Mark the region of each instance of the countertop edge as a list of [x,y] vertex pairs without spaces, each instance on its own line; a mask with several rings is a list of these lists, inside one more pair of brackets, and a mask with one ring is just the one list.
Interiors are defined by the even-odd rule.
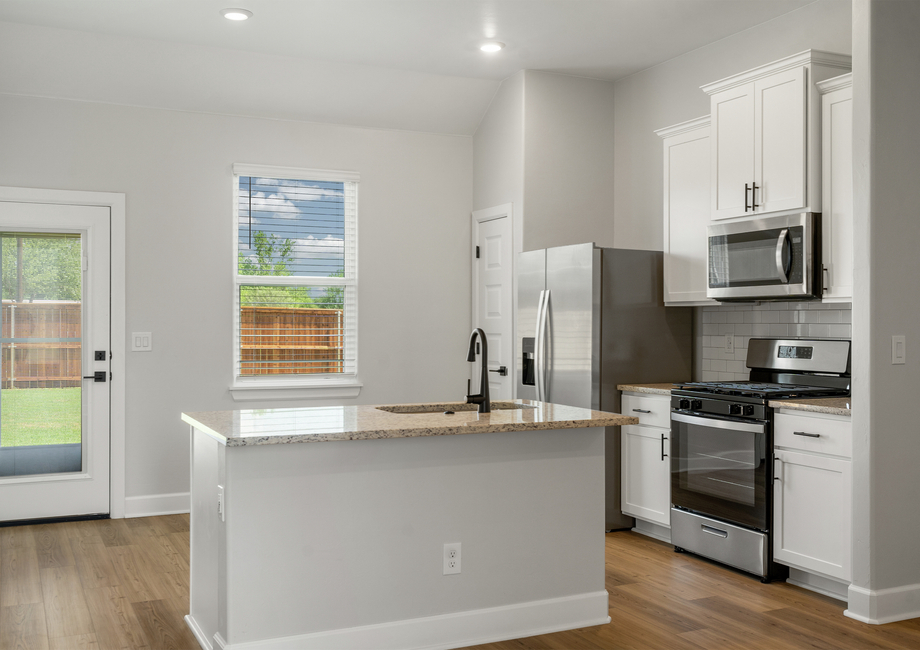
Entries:
[[[816,402],[829,402],[833,400],[837,400],[842,398],[817,398],[813,400],[773,400],[768,402],[768,406],[777,410],[798,411],[841,416],[852,417],[852,412],[851,408],[821,404]],[[851,398],[843,398],[848,404]]]
[[674,383],[650,383],[648,384],[623,384],[617,385],[617,389],[621,391],[645,394],[666,395],[670,396]]

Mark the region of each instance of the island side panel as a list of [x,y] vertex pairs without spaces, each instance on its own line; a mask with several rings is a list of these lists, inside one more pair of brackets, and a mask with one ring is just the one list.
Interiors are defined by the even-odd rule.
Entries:
[[219,564],[218,555],[219,537],[223,532],[217,512],[217,502],[218,468],[221,444],[192,426],[190,439],[191,451],[191,508],[190,513],[191,527],[190,536],[191,554],[190,623],[199,640],[213,646],[213,636],[218,630],[218,608],[219,604],[218,579]]
[[[592,428],[226,448],[226,464],[227,642],[233,644],[589,594],[604,593],[604,428]],[[462,574],[442,576],[444,543],[462,543]],[[606,618],[606,605],[596,615]]]

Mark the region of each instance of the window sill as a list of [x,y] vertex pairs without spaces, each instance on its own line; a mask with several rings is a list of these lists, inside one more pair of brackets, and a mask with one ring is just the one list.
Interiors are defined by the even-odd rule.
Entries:
[[356,398],[359,394],[363,384],[355,378],[346,380],[335,380],[306,383],[279,382],[261,381],[249,383],[238,383],[231,385],[229,389],[234,401],[253,401],[276,400]]

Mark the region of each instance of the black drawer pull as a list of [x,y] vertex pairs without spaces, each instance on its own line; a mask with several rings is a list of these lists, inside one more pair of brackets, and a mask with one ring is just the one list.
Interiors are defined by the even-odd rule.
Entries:
[[820,434],[815,433],[811,433],[800,431],[796,431],[792,433],[797,436],[801,436],[813,438],[819,438]]
[[652,412],[650,410],[638,409],[635,408],[631,410],[634,412],[649,414]]
[[664,450],[666,437],[665,434],[661,434],[661,460],[664,461],[664,460],[668,455],[664,453],[666,452]]

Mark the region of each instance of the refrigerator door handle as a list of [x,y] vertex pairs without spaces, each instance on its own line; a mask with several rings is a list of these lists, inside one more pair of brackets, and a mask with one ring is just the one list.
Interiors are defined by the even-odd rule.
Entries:
[[544,357],[543,316],[545,297],[546,291],[541,289],[538,304],[536,322],[534,353],[535,384],[537,401],[543,401],[543,361]]

